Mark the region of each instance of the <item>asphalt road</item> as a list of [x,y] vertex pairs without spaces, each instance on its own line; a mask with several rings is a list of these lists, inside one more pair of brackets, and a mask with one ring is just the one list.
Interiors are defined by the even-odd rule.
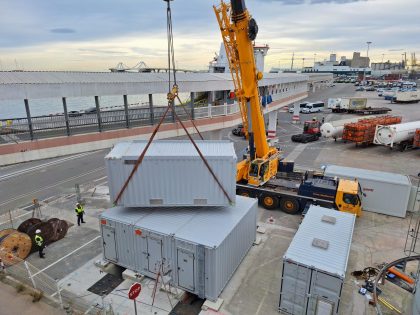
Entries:
[[[71,156],[19,164],[0,168],[0,213],[29,205],[33,199],[43,200],[56,196],[75,192],[75,184],[84,184],[96,181],[106,181],[106,176],[103,158],[109,150],[100,150]],[[322,139],[316,142],[305,144],[297,144],[290,141],[290,136],[297,133],[301,133],[302,127],[291,122],[291,114],[284,112],[279,112],[278,119],[277,135],[284,156],[292,158],[298,165],[317,168],[325,161],[331,163],[344,164],[340,160],[343,156],[347,159],[346,163],[361,167],[361,162],[370,166],[366,168],[401,172],[407,174],[417,174],[418,162],[418,152],[407,152],[399,155],[399,152],[390,152],[386,148],[374,146],[363,150],[356,150],[352,144],[334,143],[334,141]],[[330,97],[342,97],[356,95],[355,89],[352,84],[338,84],[337,86],[310,93],[308,101],[326,100]],[[406,120],[420,119],[420,113],[418,105],[409,106],[405,105],[395,105],[393,112],[404,115]],[[231,129],[224,129],[221,138],[233,141],[239,159],[241,158],[248,143],[242,138],[231,135]],[[327,121],[346,118],[345,114],[332,114],[328,111],[315,114],[301,114],[301,121],[309,120],[316,115],[320,120],[323,116]],[[377,96],[373,91],[367,96],[373,99]],[[382,155],[381,163],[377,163],[377,157]],[[204,138],[208,139],[210,134],[204,133]],[[406,158],[405,163],[401,158]]]

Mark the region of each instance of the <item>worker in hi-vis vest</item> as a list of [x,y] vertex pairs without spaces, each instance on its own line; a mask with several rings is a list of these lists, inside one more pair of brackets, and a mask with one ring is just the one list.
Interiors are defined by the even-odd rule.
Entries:
[[75,209],[75,211],[77,215],[77,223],[79,227],[80,225],[80,223],[86,223],[83,218],[84,212],[84,210],[83,206],[79,203],[77,203]]
[[35,232],[34,241],[38,248],[38,250],[40,258],[45,258],[45,253],[44,255],[43,251],[45,247],[45,243],[43,238],[40,233],[41,233],[41,230],[39,229],[38,228]]

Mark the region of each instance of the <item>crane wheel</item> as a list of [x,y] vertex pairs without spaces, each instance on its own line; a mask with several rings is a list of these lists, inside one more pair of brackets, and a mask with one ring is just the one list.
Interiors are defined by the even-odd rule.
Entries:
[[269,210],[273,210],[279,207],[279,200],[277,197],[270,195],[262,195],[260,198],[260,202],[265,209]]
[[298,213],[299,209],[299,204],[297,200],[289,198],[282,198],[281,202],[280,203],[280,207],[283,212],[290,214],[294,214]]
[[251,195],[249,191],[245,190],[239,190],[237,191],[237,195],[238,195],[246,197],[251,197]]

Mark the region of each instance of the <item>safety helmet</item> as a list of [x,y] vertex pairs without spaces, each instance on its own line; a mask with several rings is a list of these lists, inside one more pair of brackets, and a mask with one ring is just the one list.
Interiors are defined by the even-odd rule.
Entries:
[[38,229],[34,232],[37,234],[41,233],[41,231],[42,230]]

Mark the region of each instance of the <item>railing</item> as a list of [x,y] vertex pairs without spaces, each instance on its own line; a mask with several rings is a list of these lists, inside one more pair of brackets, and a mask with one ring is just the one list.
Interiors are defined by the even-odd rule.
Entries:
[[[0,121],[0,144],[5,143],[17,143],[21,141],[71,135],[76,134],[135,127],[155,125],[162,116],[166,108],[163,106],[154,106],[151,111],[150,106],[138,106],[128,109],[128,116],[120,106],[114,106],[100,112],[100,122],[97,113],[73,113],[69,115],[67,122],[64,115],[40,116],[31,118],[31,123],[30,125],[27,118],[19,118]],[[195,119],[208,118],[231,115],[238,113],[240,109],[237,103],[220,105],[208,105],[205,99],[194,104],[193,111],[189,102],[184,107],[188,113],[180,106],[176,106],[176,111],[178,115],[182,120],[186,120],[191,116]],[[298,87],[298,88],[280,92],[272,95],[272,101],[276,101],[282,99],[293,96],[306,91],[306,87]],[[173,115],[170,111],[165,120],[166,123],[175,122]],[[265,112],[269,111],[267,106]]]

